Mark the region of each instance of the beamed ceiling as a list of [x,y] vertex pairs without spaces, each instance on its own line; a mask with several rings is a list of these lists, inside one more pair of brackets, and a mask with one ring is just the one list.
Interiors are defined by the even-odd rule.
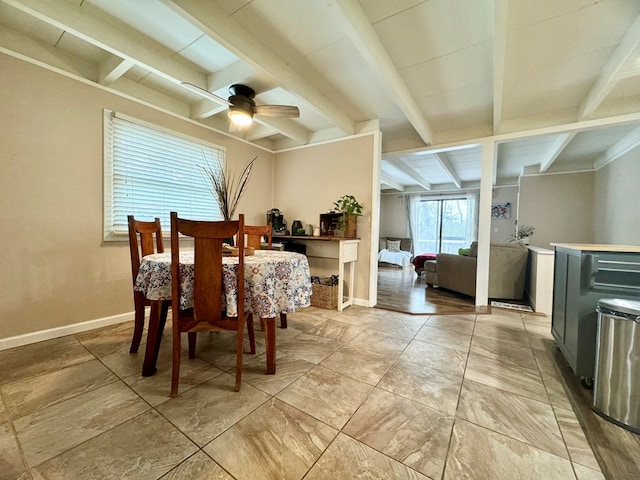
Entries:
[[301,113],[298,119],[256,116],[251,127],[229,133],[274,151],[379,129],[382,133],[383,151],[380,187],[394,191],[447,191],[477,186],[480,176],[481,138],[498,140],[494,185],[514,184],[522,173],[558,172],[597,169],[636,147],[640,141],[640,1],[632,0],[235,0],[0,0],[0,51],[81,78],[228,133],[227,104],[184,87],[186,81],[227,99],[230,85],[241,82],[256,90],[256,104],[298,105]]

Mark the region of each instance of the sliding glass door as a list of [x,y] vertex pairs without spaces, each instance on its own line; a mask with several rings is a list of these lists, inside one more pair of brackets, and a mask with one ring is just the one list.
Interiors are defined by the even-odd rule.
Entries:
[[458,198],[434,199],[420,199],[413,203],[415,207],[413,227],[413,234],[416,254],[421,253],[458,253],[458,248],[467,248],[474,239],[475,229],[475,216],[473,199],[469,197],[460,197]]

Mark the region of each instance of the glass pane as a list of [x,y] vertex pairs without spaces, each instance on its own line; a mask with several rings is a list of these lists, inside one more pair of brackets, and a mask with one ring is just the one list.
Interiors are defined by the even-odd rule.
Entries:
[[148,220],[159,217],[166,231],[169,227],[169,211],[177,211],[181,217],[206,220],[222,220],[219,209],[203,167],[208,166],[217,170],[224,162],[225,149],[196,141],[113,116],[110,125],[112,158],[106,158],[105,163],[110,161],[111,183],[110,213],[105,218],[107,232],[127,233],[127,215],[134,215],[137,219]]
[[417,202],[417,210],[416,214],[417,220],[415,228],[416,247],[415,251],[422,253],[450,253],[457,254],[460,248],[468,248],[472,240],[470,236],[473,229],[471,228],[472,216],[471,205],[468,199],[464,198],[457,199],[425,200]]
[[467,248],[471,241],[467,238],[468,232],[469,212],[468,201],[465,199],[454,199],[450,200],[442,200],[442,226],[441,253],[453,253],[457,254],[459,248]]
[[439,248],[440,213],[439,208],[440,201],[436,200],[432,201],[420,201],[417,205],[417,214],[416,241],[417,245],[415,246],[414,251],[422,253],[437,253]]

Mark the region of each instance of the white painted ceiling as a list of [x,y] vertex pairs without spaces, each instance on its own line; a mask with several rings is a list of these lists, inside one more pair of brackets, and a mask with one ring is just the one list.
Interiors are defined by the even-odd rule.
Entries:
[[401,191],[440,191],[477,186],[481,169],[481,138],[490,137],[498,141],[495,185],[512,184],[522,174],[597,169],[640,144],[640,0],[137,0],[0,0],[0,51],[46,65],[228,132],[227,106],[186,89],[180,82],[190,82],[227,99],[230,84],[243,83],[256,89],[256,104],[295,104],[301,111],[300,119],[257,117],[252,127],[231,133],[276,151],[380,128],[382,132],[383,154],[380,186]]

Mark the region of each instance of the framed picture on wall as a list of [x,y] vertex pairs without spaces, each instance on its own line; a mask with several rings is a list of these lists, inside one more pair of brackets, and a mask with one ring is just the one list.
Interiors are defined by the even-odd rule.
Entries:
[[504,204],[498,204],[492,205],[492,218],[501,219],[509,219],[511,216],[511,203],[506,203]]

